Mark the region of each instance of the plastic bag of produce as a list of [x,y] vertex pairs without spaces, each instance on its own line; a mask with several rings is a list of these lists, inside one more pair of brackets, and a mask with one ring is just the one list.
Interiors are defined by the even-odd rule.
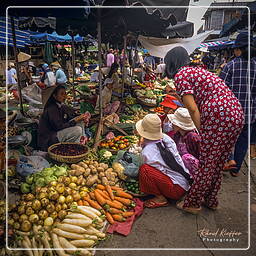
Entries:
[[115,160],[115,162],[117,162],[121,163],[125,170],[124,169],[124,174],[127,176],[134,178],[136,178],[138,175],[140,165],[141,167],[142,161],[140,155],[138,155],[131,153],[127,151],[119,151]]
[[50,167],[50,166],[49,162],[42,157],[38,156],[27,156],[21,155],[16,167],[16,171],[22,176],[25,177],[31,174],[42,170],[42,169]]

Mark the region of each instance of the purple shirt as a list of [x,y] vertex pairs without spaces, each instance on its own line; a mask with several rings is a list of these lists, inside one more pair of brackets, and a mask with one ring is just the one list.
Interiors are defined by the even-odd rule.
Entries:
[[115,54],[110,53],[108,54],[107,55],[107,66],[110,67],[111,67],[111,66],[114,62],[114,58],[115,60],[114,55]]
[[200,139],[201,141],[200,134],[199,136],[196,132],[190,131],[192,132],[188,132],[185,136],[183,136],[178,132],[174,134],[173,139],[175,142],[180,155],[182,156],[186,154],[190,154],[194,156],[195,158],[199,159],[200,147]]

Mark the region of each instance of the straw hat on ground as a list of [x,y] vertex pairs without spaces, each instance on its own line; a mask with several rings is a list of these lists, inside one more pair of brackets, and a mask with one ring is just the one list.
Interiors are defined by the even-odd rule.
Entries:
[[163,135],[161,125],[161,121],[157,114],[148,114],[141,120],[136,123],[136,129],[140,136],[149,140],[159,140],[163,138]]
[[21,62],[29,61],[27,60],[31,59],[31,55],[27,54],[23,52],[20,52],[18,55],[18,60],[19,64]]
[[175,125],[182,129],[182,130],[189,131],[196,129],[196,128],[192,120],[188,110],[185,108],[179,108],[174,112],[176,113],[167,115],[169,120]]
[[42,103],[45,108],[45,106],[46,104],[53,93],[58,86],[50,86],[52,87],[47,87],[47,88],[42,90]]

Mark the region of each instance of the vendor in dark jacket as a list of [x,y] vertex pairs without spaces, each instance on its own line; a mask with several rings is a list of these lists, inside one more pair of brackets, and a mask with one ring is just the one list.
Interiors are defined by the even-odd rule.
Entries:
[[42,101],[44,106],[44,110],[39,122],[38,143],[40,150],[47,151],[49,146],[56,143],[61,142],[80,142],[81,137],[84,133],[84,123],[80,121],[84,120],[84,115],[76,116],[75,110],[71,108],[64,104],[66,97],[66,90],[64,86],[60,85],[46,88],[42,92]]

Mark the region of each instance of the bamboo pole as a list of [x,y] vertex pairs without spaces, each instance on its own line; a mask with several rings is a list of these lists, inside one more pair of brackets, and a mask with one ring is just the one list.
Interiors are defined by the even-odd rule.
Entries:
[[125,61],[126,54],[127,42],[127,36],[124,36],[124,57],[122,61],[122,66],[123,64],[122,69],[122,89],[121,93],[122,99],[123,101],[124,91],[124,81],[125,83],[124,79],[125,81],[124,77],[125,63],[126,59]]
[[73,100],[74,102],[76,97],[75,88],[75,83],[74,85],[75,77],[75,50],[74,39],[74,35],[75,34],[71,33],[72,41],[72,52],[71,50],[72,54],[72,71],[73,75],[72,80],[72,84],[73,90],[72,88],[73,96]]
[[99,74],[99,104],[100,114],[100,118],[95,137],[94,149],[97,149],[99,144],[100,137],[103,130],[103,118],[102,99],[102,70],[101,72],[102,66],[102,55],[101,50],[102,52],[101,37],[101,10],[99,7],[97,10],[98,18],[97,25],[97,29],[98,35],[97,33],[98,43],[98,56]]
[[21,89],[20,82],[19,69],[18,56],[16,40],[15,26],[14,22],[14,18],[12,16],[11,18],[11,24],[12,30],[13,44],[15,60],[15,64],[17,75],[18,94],[19,94],[20,111],[22,115],[24,115],[23,102]]

